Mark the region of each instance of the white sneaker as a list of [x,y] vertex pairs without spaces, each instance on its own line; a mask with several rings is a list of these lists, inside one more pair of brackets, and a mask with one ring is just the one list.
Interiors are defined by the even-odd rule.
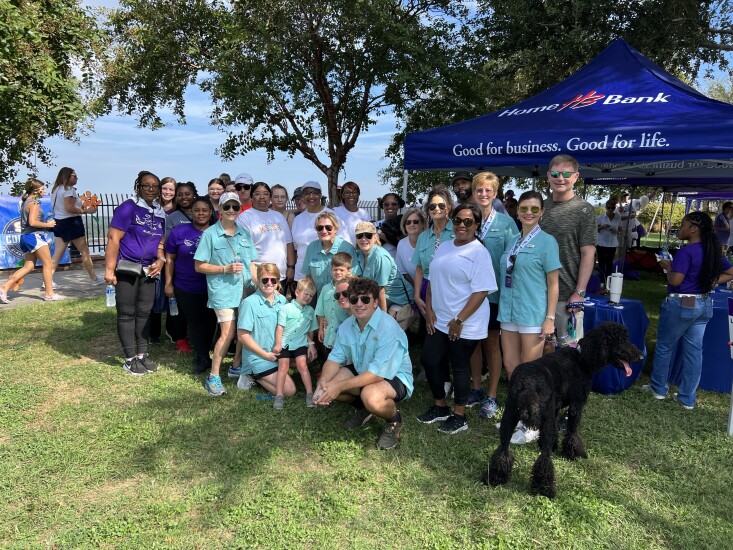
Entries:
[[66,297],[59,294],[54,294],[51,296],[44,296],[44,301],[60,301],[66,299]]
[[[60,288],[58,284],[55,282],[52,283],[52,288],[54,291],[59,289]],[[41,289],[44,290],[45,290],[45,283],[42,283]]]
[[644,392],[651,393],[654,398],[658,400],[662,400],[666,399],[666,395],[656,393],[649,384],[648,384],[640,386],[640,390]]
[[242,373],[239,377],[238,381],[236,385],[238,389],[243,390],[247,390],[252,388],[256,383],[252,377],[247,374]]
[[96,274],[95,279],[90,281],[91,286],[98,286],[106,283],[105,279],[102,275]]
[[527,427],[522,423],[520,422],[517,428],[510,441],[513,444],[524,444],[532,442],[538,439],[539,435],[539,430]]

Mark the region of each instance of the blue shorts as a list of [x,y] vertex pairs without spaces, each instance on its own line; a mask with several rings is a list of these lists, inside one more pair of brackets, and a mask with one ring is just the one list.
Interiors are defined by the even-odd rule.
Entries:
[[72,216],[72,217],[61,219],[56,219],[56,224],[53,230],[55,236],[62,239],[66,243],[70,242],[78,238],[85,236],[85,228],[81,216]]
[[38,232],[21,235],[19,245],[22,252],[27,253],[32,253],[44,246],[48,246],[44,233]]

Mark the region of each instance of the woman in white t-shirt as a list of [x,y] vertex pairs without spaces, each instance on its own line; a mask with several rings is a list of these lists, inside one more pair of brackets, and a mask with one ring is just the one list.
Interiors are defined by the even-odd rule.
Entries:
[[333,213],[333,210],[325,207],[321,204],[322,189],[319,183],[314,181],[309,181],[302,185],[302,195],[305,199],[306,209],[296,216],[293,222],[291,231],[297,258],[295,269],[294,281],[297,282],[305,276],[302,271],[304,258],[309,244],[319,238],[315,228],[315,221],[323,211]]
[[102,275],[96,274],[90,254],[85,232],[85,227],[82,220],[81,214],[94,214],[98,211],[96,207],[89,208],[84,206],[76,188],[78,180],[75,170],[68,167],[62,167],[59,172],[51,191],[51,199],[54,217],[56,224],[54,228],[55,240],[55,248],[53,256],[54,272],[57,268],[61,258],[71,242],[81,255],[82,263],[88,274],[92,285],[104,284],[105,280]]
[[[468,429],[465,412],[470,390],[470,359],[479,341],[487,337],[490,317],[490,308],[487,295],[498,290],[489,252],[476,237],[482,218],[482,213],[475,204],[461,203],[454,209],[452,221],[455,239],[443,242],[437,249],[430,266],[426,305],[426,320],[427,336],[422,350],[421,359],[435,403],[427,411],[418,417],[419,421],[426,424],[442,422],[439,431],[449,434],[455,434]],[[454,381],[454,404],[453,415],[447,405],[444,384],[443,361],[449,355]]]
[[360,196],[360,188],[355,182],[349,181],[342,186],[340,191],[341,205],[334,208],[334,212],[339,220],[339,229],[338,236],[351,244],[355,244],[354,233],[357,224],[361,221],[371,221],[370,215],[363,209],[358,207],[358,203]]

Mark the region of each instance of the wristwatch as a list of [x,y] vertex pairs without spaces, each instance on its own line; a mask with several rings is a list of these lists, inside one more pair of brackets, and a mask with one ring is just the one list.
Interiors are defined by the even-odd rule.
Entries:
[[555,321],[556,317],[555,315],[547,315],[546,318],[552,321]]
[[583,298],[587,297],[586,296],[586,291],[584,290],[576,289],[575,292]]
[[464,321],[457,317],[456,316],[453,320],[456,324],[461,325],[462,325],[463,322]]

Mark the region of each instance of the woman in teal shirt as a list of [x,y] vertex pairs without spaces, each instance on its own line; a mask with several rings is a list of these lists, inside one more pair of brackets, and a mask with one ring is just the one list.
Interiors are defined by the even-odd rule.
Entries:
[[331,260],[336,253],[343,252],[348,253],[353,259],[356,255],[355,246],[336,235],[339,228],[339,222],[333,213],[325,211],[315,221],[314,225],[318,238],[310,243],[306,250],[302,270],[303,275],[311,277],[316,285],[317,292],[319,295],[324,286],[332,281],[331,268]]

